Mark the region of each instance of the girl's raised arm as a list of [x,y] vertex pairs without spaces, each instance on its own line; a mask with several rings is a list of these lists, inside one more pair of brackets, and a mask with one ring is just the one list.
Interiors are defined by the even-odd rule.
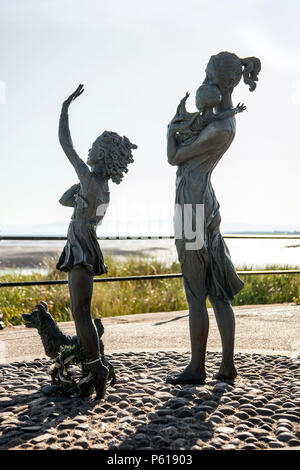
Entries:
[[88,167],[83,160],[79,157],[74,148],[71,137],[69,128],[69,124],[68,109],[72,101],[82,94],[84,90],[81,83],[76,90],[63,102],[62,109],[59,122],[59,141],[66,155],[73,166],[77,174],[80,181],[84,181],[90,175],[90,171]]

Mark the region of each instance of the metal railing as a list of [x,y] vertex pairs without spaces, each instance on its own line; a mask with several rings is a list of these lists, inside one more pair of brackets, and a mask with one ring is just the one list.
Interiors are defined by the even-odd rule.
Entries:
[[[182,278],[182,273],[172,273],[170,274],[144,275],[138,276],[103,277],[99,278],[95,277],[93,282],[114,282],[129,281],[150,280]],[[60,285],[67,284],[69,280],[46,280],[42,281],[5,282],[0,282],[0,288],[5,287],[18,287],[46,285]],[[254,235],[232,234],[223,235],[223,238],[234,239],[300,239],[300,235]],[[300,274],[300,269],[293,269],[289,270],[263,270],[237,271],[237,274],[242,276],[255,275],[271,275],[294,274]],[[57,240],[66,240],[67,236],[0,236],[0,241],[9,240],[29,241],[34,240],[38,241],[43,240],[50,241]],[[123,236],[105,237],[96,237],[100,240],[151,240],[174,239],[174,236]]]
[[[222,238],[233,239],[300,239],[300,235],[263,235],[229,234],[224,234]],[[34,240],[38,241],[42,240],[51,241],[55,241],[66,240],[67,236],[0,236],[0,242],[3,241],[15,240],[24,241],[28,240],[29,241]],[[97,239],[100,240],[151,240],[174,239],[174,236],[98,236]]]

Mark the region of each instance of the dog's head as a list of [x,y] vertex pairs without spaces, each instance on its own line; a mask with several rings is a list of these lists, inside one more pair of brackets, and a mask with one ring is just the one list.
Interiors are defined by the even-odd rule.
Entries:
[[41,301],[31,313],[27,314],[26,313],[22,314],[23,319],[27,328],[39,328],[42,324],[49,316],[48,307],[46,302]]

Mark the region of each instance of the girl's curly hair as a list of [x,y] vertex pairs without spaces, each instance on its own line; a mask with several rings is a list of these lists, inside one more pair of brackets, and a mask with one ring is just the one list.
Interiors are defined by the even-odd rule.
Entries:
[[109,179],[118,184],[122,181],[124,174],[128,172],[127,167],[129,163],[133,163],[134,161],[131,150],[136,149],[137,145],[131,143],[128,138],[124,136],[122,137],[115,132],[109,131],[104,131],[96,140],[94,144],[99,145],[99,160],[103,160],[102,174]]

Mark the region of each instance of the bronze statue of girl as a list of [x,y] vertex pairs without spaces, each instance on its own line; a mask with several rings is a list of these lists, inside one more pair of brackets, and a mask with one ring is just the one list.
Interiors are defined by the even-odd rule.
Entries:
[[63,102],[59,125],[59,141],[66,155],[73,166],[79,179],[79,183],[74,185],[64,193],[60,200],[61,205],[75,207],[68,231],[67,242],[57,264],[57,269],[68,273],[68,281],[72,314],[74,318],[78,339],[84,350],[87,360],[86,364],[92,371],[94,384],[98,398],[104,398],[108,374],[108,370],[102,362],[99,352],[99,339],[91,317],[91,302],[93,290],[93,276],[108,272],[97,240],[96,227],[102,221],[109,203],[110,195],[108,182],[109,178],[118,185],[127,171],[128,164],[133,162],[132,150],[138,147],[131,143],[127,137],[121,137],[117,133],[105,131],[95,140],[88,154],[87,164],[79,157],[73,146],[69,129],[68,110],[71,103],[84,92],[83,85],[79,85],[77,89]]

